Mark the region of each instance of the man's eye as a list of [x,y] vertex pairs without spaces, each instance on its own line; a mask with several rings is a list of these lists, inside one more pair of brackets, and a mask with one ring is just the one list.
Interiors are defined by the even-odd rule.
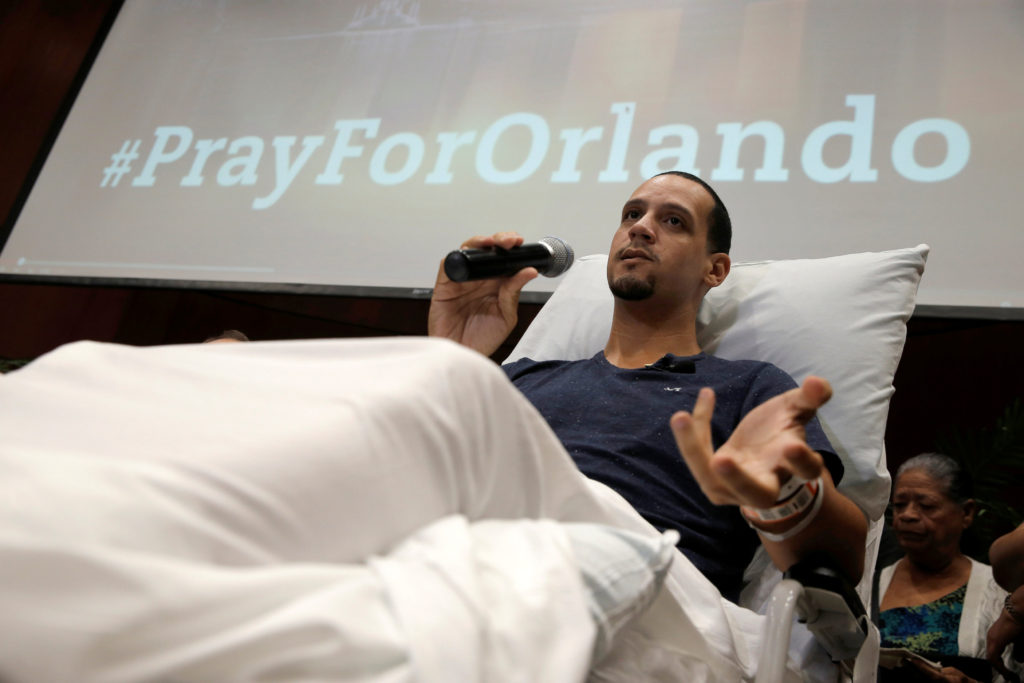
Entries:
[[639,216],[639,212],[636,210],[629,210],[623,213],[623,219],[635,219]]
[[668,218],[668,222],[672,225],[677,227],[682,225],[682,220],[675,216],[671,216]]

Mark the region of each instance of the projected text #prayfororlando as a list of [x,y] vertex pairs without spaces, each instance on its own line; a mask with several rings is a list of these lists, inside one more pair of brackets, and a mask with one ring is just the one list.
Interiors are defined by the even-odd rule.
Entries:
[[[458,155],[473,155],[475,175],[490,184],[515,184],[532,177],[551,154],[557,155],[558,167],[549,175],[551,183],[578,183],[584,178],[578,161],[584,146],[604,146],[606,164],[591,180],[608,184],[630,180],[630,150],[637,104],[617,101],[609,107],[610,132],[606,138],[604,126],[560,129],[556,143],[547,120],[535,113],[519,112],[501,116],[480,133],[475,130],[438,133],[429,150],[423,136],[413,132],[396,132],[373,145],[381,128],[381,118],[341,119],[335,121],[333,142],[323,135],[275,136],[269,143],[273,150],[273,189],[266,195],[252,198],[251,209],[264,210],[277,203],[305,167],[322,169],[314,178],[317,185],[341,185],[346,173],[363,173],[374,183],[387,186],[410,182],[449,184],[454,178],[453,163]],[[165,125],[155,128],[153,144],[146,151],[140,139],[122,140],[103,169],[100,187],[144,188],[167,182],[186,187],[202,187],[208,173],[221,187],[252,186],[258,181],[267,144],[259,136],[200,138],[188,125]],[[876,182],[879,171],[871,166],[875,95],[850,93],[844,101],[852,110],[852,118],[825,122],[812,130],[804,141],[799,165],[807,178],[818,183]],[[924,183],[945,181],[962,171],[970,157],[970,138],[963,126],[947,118],[928,118],[909,122],[892,139],[890,160],[894,171],[907,180]],[[717,166],[710,171],[710,181],[743,181],[746,170],[740,166],[740,145],[747,139],[759,137],[764,150],[761,165],[752,172],[754,182],[786,182],[790,176],[784,160],[785,132],[777,122],[762,120],[748,123],[720,122],[714,131],[721,139]],[[701,174],[697,167],[698,131],[690,125],[675,123],[650,129],[647,136],[648,149],[635,168],[641,179],[671,168]],[[915,144],[924,135],[943,137],[946,156],[938,163],[921,163],[915,155]],[[835,137],[847,137],[850,152],[842,165],[826,165],[823,148]],[[496,158],[514,135],[516,163],[497,163]],[[165,166],[178,163],[187,173],[176,179]],[[134,162],[142,162],[142,169],[124,186],[119,181],[135,170]]]

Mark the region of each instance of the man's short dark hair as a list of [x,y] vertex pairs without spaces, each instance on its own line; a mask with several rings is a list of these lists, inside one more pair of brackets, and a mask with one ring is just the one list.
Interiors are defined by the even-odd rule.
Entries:
[[732,233],[731,220],[724,204],[713,188],[701,178],[688,172],[680,171],[666,171],[655,175],[654,177],[671,174],[685,178],[700,184],[710,194],[714,201],[714,205],[708,217],[708,244],[709,252],[714,253],[720,252],[728,254],[730,250]]

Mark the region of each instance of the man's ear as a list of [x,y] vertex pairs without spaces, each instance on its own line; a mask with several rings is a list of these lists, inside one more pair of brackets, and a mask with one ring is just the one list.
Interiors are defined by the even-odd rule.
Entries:
[[705,283],[710,289],[718,286],[725,280],[729,273],[731,268],[731,260],[728,254],[721,252],[717,252],[709,255],[711,267],[705,278]]

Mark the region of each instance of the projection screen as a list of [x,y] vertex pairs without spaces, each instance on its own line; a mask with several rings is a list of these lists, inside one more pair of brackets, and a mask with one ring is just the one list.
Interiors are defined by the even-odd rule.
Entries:
[[[1024,141],[1024,4],[1016,0],[862,0],[856,3],[818,0],[385,0],[354,2],[299,0],[126,0],[19,214],[9,222],[0,258],[0,277],[9,280],[69,278],[97,282],[421,296],[432,286],[439,260],[468,236],[515,229],[531,242],[551,234],[570,242],[577,255],[606,252],[623,203],[640,181],[661,170],[682,169],[701,175],[717,188],[734,217],[733,261],[815,257],[928,244],[932,247],[919,303],[940,310],[1024,317],[1024,278],[1018,265],[1024,242],[1018,211]],[[542,299],[558,280],[539,278],[527,288]]]

